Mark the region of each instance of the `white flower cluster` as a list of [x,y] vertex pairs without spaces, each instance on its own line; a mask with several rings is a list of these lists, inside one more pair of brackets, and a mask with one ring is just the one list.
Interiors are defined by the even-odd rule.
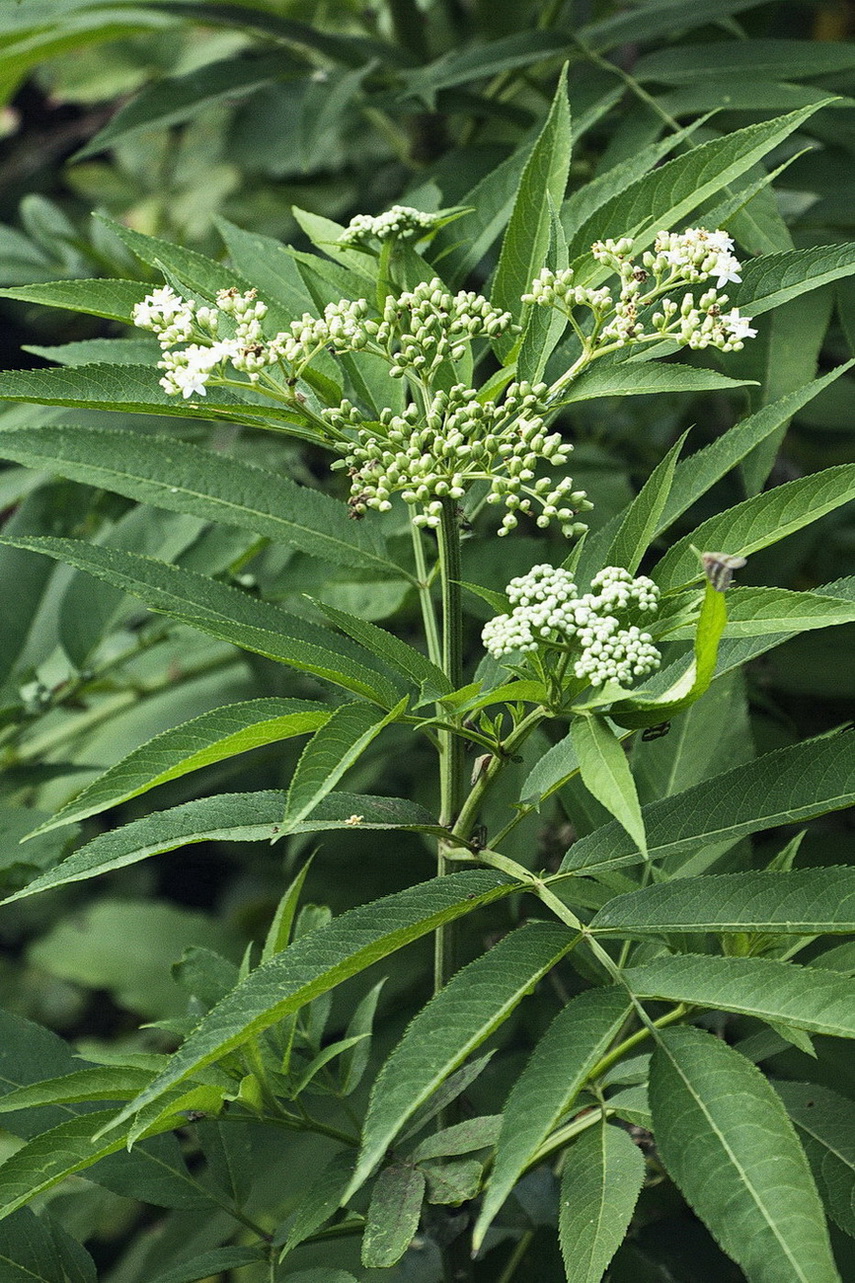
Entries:
[[548,433],[541,416],[546,385],[511,384],[501,405],[479,402],[475,391],[460,385],[434,395],[424,415],[411,405],[401,416],[383,410],[380,422],[366,422],[348,401],[337,410],[324,411],[325,419],[342,434],[357,432],[357,440],[334,468],[347,468],[352,479],[350,506],[354,516],[361,517],[368,508],[387,511],[392,493],[399,492],[407,504],[420,510],[411,518],[416,526],[437,527],[440,523],[443,499],[461,500],[472,481],[483,480],[491,485],[485,502],[506,508],[499,533],[505,535],[517,525],[519,512],[531,514],[533,502],[539,507],[538,525],[544,527],[556,520],[568,536],[581,533],[585,526],[575,520],[579,513],[591,508],[584,491],[574,490],[572,477],[534,479],[540,462],[559,467],[567,463],[572,447],[557,433]]
[[534,567],[528,574],[511,580],[506,591],[513,610],[489,621],[483,629],[482,640],[489,653],[499,659],[515,652],[530,653],[543,648],[569,653],[574,676],[598,688],[611,680],[625,686],[659,667],[660,657],[649,633],[642,631],[633,619],[657,612],[660,590],[645,576],[635,577],[620,567],[607,567],[592,579],[592,591],[581,596],[568,571],[545,564]]
[[402,240],[418,239],[423,236],[435,226],[437,221],[436,215],[423,212],[407,206],[395,205],[389,210],[377,216],[364,215],[360,214],[351,219],[347,227],[337,240],[339,244],[350,245],[374,239],[382,240],[393,237]]
[[[267,305],[256,299],[256,292],[252,290],[242,293],[234,287],[218,292],[216,308],[199,305],[178,295],[167,285],[154,291],[134,307],[132,316],[136,325],[157,334],[163,353],[157,367],[166,371],[159,383],[169,395],[181,395],[186,399],[194,395],[206,396],[206,385],[213,371],[228,361],[235,369],[247,374],[251,382],[256,382],[261,369],[279,359],[279,352],[262,336],[261,323],[267,312]],[[217,336],[223,316],[230,318],[231,335],[223,338]],[[204,343],[192,343],[178,352],[169,349],[195,336]]]
[[353,301],[344,300],[326,305],[323,316],[317,319],[306,312],[300,320],[292,321],[288,332],[278,334],[272,343],[285,359],[300,370],[322,349],[331,348],[338,352],[361,350],[368,344],[370,335],[367,326],[368,304],[365,299]]
[[[608,288],[595,289],[573,284],[573,268],[556,272],[544,268],[522,301],[559,309],[569,316],[575,307],[586,307],[594,313],[594,325],[588,340],[591,347],[621,347],[631,342],[665,336],[697,349],[712,346],[724,351],[741,350],[744,339],[756,335],[749,317],[742,316],[735,307],[726,313],[727,296],[718,292],[728,281],[740,282],[740,265],[733,253],[733,241],[724,231],[693,228],[681,233],[659,232],[652,250],[644,252],[639,260],[632,260],[634,245],[630,237],[597,242],[591,247],[594,258],[619,276],[621,284],[617,300]],[[683,286],[704,282],[714,277],[717,283],[697,300],[687,292],[679,303],[667,295]],[[658,301],[660,308],[649,317],[652,330],[645,330],[642,312]]]

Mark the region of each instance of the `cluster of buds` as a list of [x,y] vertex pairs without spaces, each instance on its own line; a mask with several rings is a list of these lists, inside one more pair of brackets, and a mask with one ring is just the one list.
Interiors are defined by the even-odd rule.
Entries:
[[[660,232],[651,251],[644,252],[639,260],[633,259],[633,240],[627,237],[596,242],[592,248],[593,258],[619,276],[620,288],[617,298],[609,288],[593,288],[574,284],[574,271],[569,268],[556,272],[545,269],[532,284],[523,301],[560,310],[570,318],[575,308],[584,307],[593,312],[593,324],[587,340],[590,349],[619,348],[629,343],[667,337],[696,349],[713,346],[723,351],[741,350],[744,339],[756,335],[749,317],[742,316],[735,307],[725,312],[728,297],[718,292],[729,281],[739,282],[740,264],[732,252],[733,242],[725,232],[696,228],[680,233]],[[715,278],[716,284],[697,300],[687,291],[679,302],[668,296],[671,291]],[[646,310],[658,301],[659,307],[649,318],[649,329],[645,329]]]
[[[186,400],[195,395],[206,396],[206,384],[214,372],[228,362],[237,370],[247,375],[251,384],[257,381],[260,370],[280,359],[275,344],[269,344],[262,334],[261,323],[267,313],[267,305],[257,299],[255,289],[242,293],[234,287],[218,292],[215,307],[199,305],[178,295],[167,285],[154,291],[133,308],[133,320],[138,327],[150,330],[157,335],[163,354],[157,367],[166,371],[159,383],[169,395],[182,395]],[[231,332],[227,337],[219,337],[219,329],[224,316]],[[200,340],[176,352],[172,348],[194,337]]]
[[344,300],[326,305],[323,316],[318,319],[305,312],[301,319],[292,322],[288,331],[277,335],[272,344],[285,360],[300,370],[319,352],[326,348],[339,352],[364,350],[370,339],[367,323],[369,308],[366,299],[352,301]]
[[391,360],[390,373],[397,378],[410,373],[424,380],[429,379],[446,359],[459,360],[472,340],[480,336],[496,337],[505,333],[513,323],[511,315],[494,307],[480,294],[462,291],[453,296],[438,277],[396,297],[390,296],[385,301],[382,320],[366,322],[366,328],[374,342]]
[[590,507],[584,491],[574,490],[572,478],[535,477],[539,463],[563,468],[573,448],[556,433],[548,433],[541,416],[546,385],[511,384],[502,405],[479,402],[474,391],[461,385],[436,393],[423,414],[412,405],[400,415],[384,410],[379,422],[367,422],[348,401],[337,410],[324,412],[324,417],[341,435],[356,434],[356,441],[333,467],[346,467],[352,480],[350,505],[353,516],[362,517],[367,509],[389,510],[391,494],[398,493],[416,511],[412,518],[414,525],[435,528],[440,524],[443,499],[461,500],[472,481],[487,481],[491,486],[485,502],[505,507],[499,534],[504,536],[518,524],[518,513],[532,514],[534,503],[539,508],[538,525],[544,527],[556,520],[568,537],[585,529],[575,518]]
[[625,686],[660,667],[660,656],[649,635],[635,622],[658,611],[659,589],[645,575],[634,578],[626,569],[608,566],[592,579],[591,591],[580,596],[568,571],[548,565],[538,565],[526,575],[511,580],[506,592],[513,610],[486,623],[481,636],[487,651],[496,658],[545,650],[569,655],[571,669],[576,678],[599,687],[610,681]]
[[391,209],[377,216],[358,215],[351,219],[347,227],[338,238],[338,243],[344,245],[353,245],[367,242],[373,239],[382,240],[393,238],[400,240],[417,240],[426,235],[437,225],[438,215],[423,212],[410,207],[394,205]]

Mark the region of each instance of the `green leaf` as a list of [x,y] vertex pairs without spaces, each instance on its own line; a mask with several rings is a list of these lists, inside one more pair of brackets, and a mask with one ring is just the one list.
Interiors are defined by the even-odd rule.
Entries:
[[146,87],[118,110],[105,127],[98,131],[75,155],[75,162],[113,146],[117,140],[147,129],[164,129],[185,121],[214,104],[223,101],[237,102],[261,87],[282,78],[296,67],[279,51],[257,57],[236,57],[208,63],[184,75],[163,78]]
[[0,1224],[0,1268],[5,1283],[98,1283],[94,1262],[82,1245],[46,1214],[37,1217],[28,1209],[22,1209]]
[[743,280],[729,291],[731,303],[745,314],[756,316],[778,307],[806,292],[855,273],[855,243],[818,246],[765,255],[747,262],[743,268]]
[[225,1247],[212,1250],[184,1261],[151,1279],[151,1283],[194,1283],[242,1266],[255,1264],[266,1259],[263,1248],[243,1247]]
[[[813,104],[770,121],[751,125],[705,143],[655,169],[603,204],[579,229],[569,245],[570,257],[586,255],[594,242],[604,236],[627,235],[634,237],[636,253],[648,247],[661,229],[677,226],[692,210],[696,209],[753,166],[815,113],[821,104]],[[591,276],[595,275],[595,264],[586,258]]]
[[783,1101],[805,1151],[827,1211],[845,1233],[855,1237],[855,1128],[850,1100],[818,1084],[780,1081],[775,1083],[776,1090]]
[[691,706],[708,690],[716,670],[720,642],[728,619],[725,595],[706,583],[698,621],[688,636],[694,636],[693,658],[691,663],[661,695],[649,695],[642,690],[629,699],[614,703],[610,714],[618,724],[632,728],[656,725]]
[[287,1233],[277,1232],[273,1242],[284,1242],[279,1260],[312,1235],[338,1210],[352,1175],[354,1160],[353,1151],[337,1153],[321,1171],[311,1177],[303,1195],[293,1214],[286,1223]]
[[855,1037],[855,984],[847,977],[773,959],[685,955],[659,958],[650,963],[624,971],[623,979],[635,996],[657,998],[750,1015],[769,1022],[778,1021],[817,1033],[840,1037]]
[[706,0],[701,10],[693,0],[652,0],[641,8],[615,14],[583,26],[578,33],[580,38],[596,50],[606,50],[628,41],[639,41],[649,42],[661,36],[684,33],[699,25],[706,25],[758,6],[763,0]]
[[667,84],[696,84],[704,79],[718,80],[724,72],[761,80],[796,80],[855,69],[855,51],[850,44],[839,42],[808,42],[799,40],[753,38],[743,41],[729,41],[713,44],[694,44],[661,50],[645,55],[633,67],[633,76],[642,81],[652,80]]
[[102,339],[92,339],[47,346],[32,344],[24,345],[24,350],[61,365],[79,366],[96,363],[137,365],[156,362],[160,358],[161,350],[156,339],[152,338]]
[[555,923],[534,923],[508,934],[487,953],[465,967],[420,1011],[377,1076],[363,1130],[363,1144],[348,1196],[364,1183],[404,1124],[456,1068],[505,1021],[522,999],[575,943],[567,928]]
[[626,512],[605,559],[607,565],[623,567],[634,574],[658,528],[659,521],[669,497],[679,456],[688,433],[684,433],[654,470]]
[[475,1198],[479,1191],[483,1173],[482,1164],[475,1159],[457,1159],[450,1161],[429,1161],[421,1164],[420,1168],[428,1178],[427,1202],[434,1204],[458,1206]]
[[391,633],[369,622],[322,602],[318,602],[319,609],[336,625],[366,649],[377,655],[388,665],[403,676],[421,686],[427,684],[431,690],[444,694],[451,694],[451,684],[441,669],[420,652]]
[[402,714],[404,704],[399,704],[388,716],[362,702],[339,706],[316,732],[306,746],[298,762],[287,794],[282,822],[286,832],[305,819],[322,799],[327,795],[383,729]]
[[620,1245],[629,1226],[637,1199],[644,1180],[645,1166],[641,1151],[625,1130],[604,1121],[583,1133],[571,1146],[565,1162],[560,1194],[559,1235],[568,1283],[599,1283],[614,1254]]
[[635,785],[627,758],[619,740],[605,719],[593,714],[575,719],[571,731],[573,745],[579,764],[582,781],[590,793],[613,815],[632,838],[646,860],[648,856],[643,819]]
[[[517,378],[535,384],[541,381],[549,359],[567,327],[567,319],[558,309],[535,306],[528,310],[525,328],[517,359]],[[547,198],[550,217],[550,237],[544,267],[557,273],[568,266],[567,246],[564,232],[551,197],[547,193]]]
[[578,377],[562,395],[561,404],[567,404],[604,397],[683,392],[693,393],[744,386],[753,380],[734,379],[714,371],[674,363],[662,364],[651,362],[637,364],[624,361],[612,363],[596,363]]
[[[266,791],[253,793],[223,794],[196,800],[148,816],[97,837],[1,903],[9,903],[52,888],[87,879],[183,846],[214,841],[275,841],[283,832],[281,821],[284,798],[282,792]],[[319,803],[310,819],[294,827],[295,834],[352,829],[401,829],[441,836],[448,834],[422,806],[393,798],[334,792]]]
[[679,463],[675,469],[673,485],[653,534],[659,534],[668,528],[718,481],[807,404],[855,363],[849,360],[829,373],[782,397],[742,420],[715,441]]
[[[515,321],[521,321],[524,309],[520,299],[542,267],[546,257],[550,239],[550,198],[555,209],[561,209],[568,178],[572,140],[566,69],[560,78],[548,117],[523,171],[513,210],[506,229],[491,293],[492,305],[509,312]],[[509,333],[494,342],[494,349],[506,365],[519,340]]]
[[92,1138],[99,1128],[109,1123],[115,1113],[112,1109],[81,1114],[33,1138],[0,1165],[0,1219],[22,1207],[69,1176],[88,1169],[101,1159],[125,1147],[125,1137],[123,1133],[109,1140]]
[[541,757],[537,761],[524,782],[520,796],[522,804],[534,802],[538,804],[547,798],[579,770],[579,763],[574,746],[572,734],[568,733],[564,738],[555,744]]
[[199,1067],[215,1060],[346,979],[431,931],[513,891],[517,884],[500,875],[483,871],[467,871],[436,879],[344,913],[329,924],[299,938],[286,949],[256,969],[202,1021],[172,1058],[163,1074],[129,1106],[116,1125],[192,1074]]
[[0,386],[0,400],[172,416],[183,418],[202,415],[205,419],[225,418],[231,421],[247,419],[251,422],[277,417],[291,426],[299,426],[299,421],[260,398],[247,400],[224,388],[211,388],[211,394],[196,400],[188,400],[168,394],[160,387],[157,368],[150,366],[93,364],[85,366],[29,371],[5,371]]
[[405,74],[403,78],[406,91],[421,98],[433,110],[436,92],[442,89],[497,75],[501,72],[565,54],[567,49],[567,39],[563,33],[544,30],[524,30],[500,39],[478,44],[473,47],[449,53],[426,66]]
[[478,1116],[439,1130],[421,1141],[413,1151],[410,1157],[414,1162],[434,1158],[454,1156],[486,1148],[492,1148],[497,1141],[502,1124],[502,1114]]
[[738,1263],[751,1283],[780,1283],[784,1279],[800,1283],[841,1283],[829,1243],[820,1201],[805,1157],[779,1098],[759,1070],[741,1055],[705,1030],[687,1028],[662,1031],[651,1063],[650,1096],[657,1147],[668,1170],[688,1200],[726,1252]]
[[135,305],[143,300],[152,288],[149,284],[124,280],[101,279],[91,280],[62,280],[15,287],[0,290],[0,297],[7,298],[99,316],[130,324]]
[[366,522],[359,526],[348,518],[346,506],[317,491],[241,460],[169,438],[112,430],[58,425],[29,430],[25,428],[0,435],[0,455],[95,486],[172,511],[185,513],[234,526],[294,547],[333,564],[373,570],[385,578],[405,575],[382,552],[382,545]]
[[69,1074],[13,1089],[0,1098],[0,1113],[53,1104],[62,1104],[101,1100],[117,1101],[131,1098],[151,1081],[154,1072],[129,1066],[103,1065],[80,1070]]
[[[778,588],[745,587],[730,589],[727,594],[727,622],[725,632],[727,637],[758,637],[781,632],[791,636],[806,631],[848,623],[855,620],[855,602],[819,592],[796,592]],[[679,640],[692,633],[690,629],[678,628],[668,634],[669,640]]]
[[220,707],[162,733],[132,752],[86,788],[32,835],[90,816],[134,797],[172,779],[255,748],[314,731],[328,720],[333,712],[331,708],[304,700],[259,699]]
[[654,885],[612,898],[593,918],[588,929],[597,934],[659,935],[676,932],[699,933],[761,932],[792,935],[845,934],[855,932],[855,868],[835,867],[799,869],[786,872],[755,872],[709,875]]
[[[651,860],[684,854],[702,845],[731,840],[783,824],[791,824],[851,805],[855,797],[855,736],[843,733],[774,751],[670,797],[652,803],[642,809]],[[562,871],[612,868],[640,860],[633,843],[614,821],[575,842],[562,863]]]
[[529,158],[533,145],[529,142],[515,148],[508,157],[483,177],[460,201],[473,212],[462,215],[460,220],[440,230],[435,240],[432,259],[442,270],[443,276],[453,288],[460,287],[478,265],[506,225],[513,209],[523,170]]
[[354,1092],[362,1079],[368,1066],[371,1050],[371,1040],[378,1001],[385,982],[385,977],[374,985],[358,1004],[349,1021],[345,1033],[345,1037],[360,1040],[343,1052],[339,1072],[340,1092],[345,1096]]
[[699,578],[697,555],[691,545],[702,550],[724,551],[734,556],[745,556],[772,545],[851,500],[855,495],[855,464],[843,464],[784,484],[747,500],[707,520],[671,547],[653,569],[652,576],[662,589],[676,588]]
[[521,1175],[535,1160],[540,1148],[570,1108],[588,1076],[608,1049],[632,1009],[627,993],[620,987],[588,990],[570,1000],[538,1043],[527,1066],[515,1081],[503,1111],[503,1122],[490,1181],[473,1237],[475,1248],[481,1244],[490,1224]]
[[329,631],[292,616],[271,603],[260,601],[241,591],[191,571],[134,554],[73,540],[44,537],[15,540],[13,546],[29,548],[79,567],[141,599],[151,609],[166,614],[215,637],[324,678],[388,707],[396,701],[400,693],[388,678],[366,666],[373,658],[367,652]]
[[386,1268],[395,1264],[405,1253],[418,1228],[426,1182],[426,1177],[420,1169],[406,1164],[393,1164],[383,1170],[378,1177],[373,1190],[367,1217],[361,1252],[362,1264],[368,1268]]

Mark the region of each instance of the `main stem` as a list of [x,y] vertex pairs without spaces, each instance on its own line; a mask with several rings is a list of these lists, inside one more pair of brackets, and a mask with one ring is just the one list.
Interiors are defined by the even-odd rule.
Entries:
[[[460,534],[455,502],[444,500],[437,536],[442,599],[442,667],[454,690],[463,685],[463,660],[461,566]],[[464,786],[464,747],[461,737],[442,729],[439,733],[440,755],[440,823],[449,830],[453,829],[463,804]],[[455,970],[454,943],[451,926],[440,926],[435,933],[434,989],[437,993],[447,982]],[[444,839],[439,839],[437,851],[437,876],[443,876],[448,870],[447,845]]]

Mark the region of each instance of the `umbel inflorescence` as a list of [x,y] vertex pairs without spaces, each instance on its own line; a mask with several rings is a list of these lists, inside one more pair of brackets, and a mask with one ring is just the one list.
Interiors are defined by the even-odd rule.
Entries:
[[660,656],[650,635],[638,625],[658,611],[659,589],[645,576],[635,577],[620,567],[607,567],[593,578],[590,592],[580,595],[571,575],[565,570],[544,563],[510,582],[506,591],[513,611],[497,616],[486,624],[481,635],[487,651],[497,659],[540,652],[567,655],[572,674],[596,687],[615,681],[624,687],[659,668]]
[[[205,397],[208,384],[251,389],[299,412],[306,400],[295,388],[319,353],[366,352],[384,359],[392,376],[406,381],[409,404],[399,413],[384,409],[377,419],[347,401],[312,416],[312,427],[322,432],[351,478],[351,512],[360,518],[370,509],[386,511],[397,493],[410,507],[414,525],[438,526],[445,501],[459,502],[476,481],[488,484],[484,502],[504,508],[499,534],[511,532],[522,513],[533,516],[542,528],[555,521],[568,537],[585,530],[579,516],[591,506],[566,471],[572,446],[547,426],[571,381],[593,360],[620,347],[668,338],[693,348],[739,349],[756,332],[718,290],[726,281],[739,281],[739,265],[725,232],[691,229],[682,233],[661,232],[650,250],[634,261],[630,238],[599,242],[591,248],[594,259],[620,278],[620,292],[574,284],[573,270],[541,272],[522,301],[563,312],[581,344],[582,353],[552,385],[513,381],[497,399],[486,399],[467,383],[473,341],[486,343],[514,331],[513,317],[473,291],[450,292],[438,277],[386,297],[379,309],[363,298],[327,304],[322,316],[305,315],[274,335],[264,332],[268,308],[254,290],[222,289],[211,307],[181,297],[168,285],[154,291],[134,308],[133,321],[159,336],[161,385],[169,395]],[[439,217],[397,206],[378,218],[356,217],[340,237],[345,244],[416,239],[429,233]],[[689,288],[678,301],[677,290],[717,279],[697,300]]]

